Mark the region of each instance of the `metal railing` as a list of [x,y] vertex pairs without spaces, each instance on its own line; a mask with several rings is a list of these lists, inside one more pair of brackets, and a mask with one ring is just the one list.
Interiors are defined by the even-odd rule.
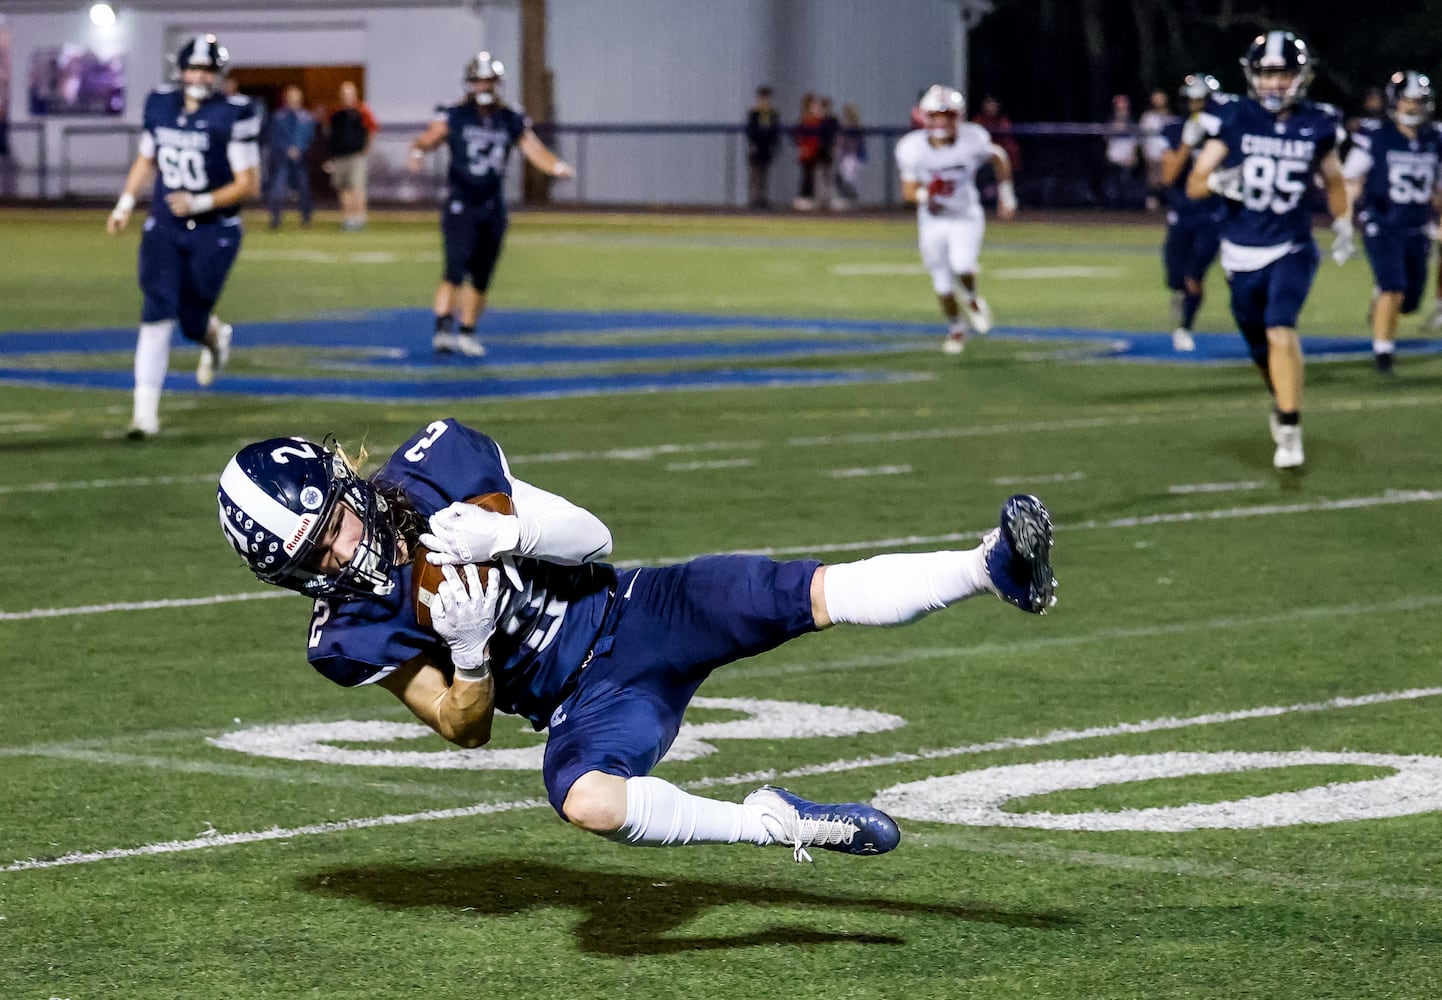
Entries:
[[[727,124],[542,124],[536,127],[541,138],[576,168],[576,178],[552,186],[552,202],[585,206],[742,207],[747,201],[746,145],[742,126]],[[43,123],[27,122],[10,125],[11,157],[0,159],[0,197],[39,201],[104,199],[115,196],[135,155],[140,129],[136,125],[72,123],[47,128]],[[1017,192],[1023,207],[1140,209],[1147,193],[1143,170],[1122,171],[1107,164],[1104,145],[1115,134],[1102,124],[1035,124],[1015,126],[1010,136],[1018,153]],[[369,194],[374,203],[429,206],[444,195],[446,158],[442,151],[429,158],[418,175],[408,171],[408,146],[426,122],[384,125],[373,142],[369,166]],[[891,153],[906,126],[865,129],[868,156],[859,173],[857,207],[880,208],[899,205],[901,192]],[[792,141],[785,138],[769,173],[768,194],[772,205],[789,206],[799,190],[800,174]],[[330,188],[320,167],[324,151],[312,149],[317,195],[323,202]],[[521,167],[509,170],[507,196],[519,202]],[[984,195],[991,195],[986,178],[982,178]]]

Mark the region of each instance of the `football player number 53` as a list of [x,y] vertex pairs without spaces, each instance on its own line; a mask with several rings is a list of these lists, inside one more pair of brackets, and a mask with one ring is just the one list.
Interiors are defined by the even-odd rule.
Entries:
[[161,146],[156,150],[156,164],[161,174],[164,186],[172,190],[183,190],[197,192],[208,190],[209,184],[203,156],[200,150],[182,149]]

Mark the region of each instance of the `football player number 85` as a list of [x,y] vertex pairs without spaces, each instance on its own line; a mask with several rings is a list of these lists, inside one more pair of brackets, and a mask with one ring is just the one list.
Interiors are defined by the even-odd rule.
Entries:
[[161,174],[164,186],[172,190],[182,190],[198,192],[208,190],[209,186],[203,155],[199,150],[179,149],[168,147],[161,147],[157,150],[156,163]]
[[1264,156],[1249,156],[1242,163],[1243,201],[1246,208],[1255,211],[1270,211],[1281,214],[1288,212],[1297,206],[1306,190],[1309,165],[1308,161],[1289,159],[1274,160]]

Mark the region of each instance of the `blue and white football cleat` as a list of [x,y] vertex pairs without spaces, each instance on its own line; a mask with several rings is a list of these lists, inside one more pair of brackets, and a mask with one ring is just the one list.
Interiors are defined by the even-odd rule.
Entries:
[[900,841],[900,832],[893,818],[873,807],[862,803],[822,804],[806,800],[782,788],[765,785],[745,797],[745,805],[762,810],[764,824],[776,841],[792,847],[796,862],[813,861],[806,848],[813,847],[856,855],[879,855],[895,849]]
[[1053,541],[1052,526],[1047,509],[1039,499],[1030,495],[1013,495],[1001,507],[999,527],[987,533],[983,540],[985,564],[994,592],[1005,601],[1029,613],[1042,614],[1056,603],[1055,590],[1057,583],[1051,572],[1050,553]]

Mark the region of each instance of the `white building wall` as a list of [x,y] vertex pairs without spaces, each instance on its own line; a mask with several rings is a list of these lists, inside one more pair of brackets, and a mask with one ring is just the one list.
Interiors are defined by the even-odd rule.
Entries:
[[[556,120],[563,125],[622,124],[741,124],[758,83],[772,84],[784,123],[795,121],[800,94],[809,89],[858,104],[864,124],[903,126],[918,89],[949,77],[953,63],[955,4],[942,0],[549,0],[548,61],[553,72]],[[72,125],[139,124],[145,94],[168,78],[170,57],[186,34],[209,29],[222,37],[236,65],[366,65],[366,99],[382,125],[394,128],[377,144],[378,178],[396,175],[412,127],[425,122],[436,104],[456,99],[462,66],[479,48],[486,47],[509,66],[508,94],[520,100],[520,21],[518,4],[500,3],[249,11],[240,3],[220,14],[183,8],[137,11],[118,4],[118,20],[107,30],[92,26],[81,3],[69,14],[9,14],[16,77],[11,107],[16,155],[22,166],[35,162],[24,80],[34,49],[81,41],[102,54],[125,53],[129,93],[124,117],[48,119],[44,123],[52,169],[61,151],[61,131]],[[585,177],[556,189],[556,197],[610,202],[737,203],[744,192],[744,149],[736,136],[685,134],[662,136],[591,135],[583,145],[567,133],[557,143],[562,156],[581,161]],[[72,167],[68,188],[75,194],[113,193],[124,173],[129,145],[114,137],[73,135],[67,145]],[[879,198],[891,151],[874,143],[863,179],[863,196]],[[777,197],[789,194],[796,177],[789,143],[783,146],[773,180]],[[53,173],[49,194],[60,193]],[[521,169],[512,169],[513,190]]]

